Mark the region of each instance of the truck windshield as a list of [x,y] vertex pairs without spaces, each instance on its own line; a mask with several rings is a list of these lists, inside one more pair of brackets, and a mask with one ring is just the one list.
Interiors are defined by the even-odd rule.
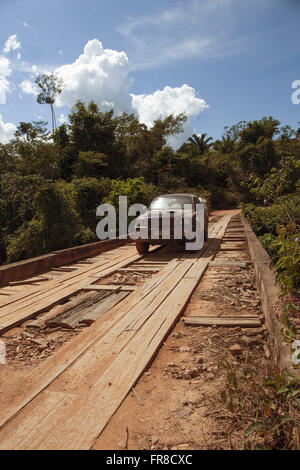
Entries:
[[192,205],[192,198],[189,196],[161,196],[153,200],[149,207],[150,210],[155,210],[176,209],[184,209],[184,205],[187,204]]

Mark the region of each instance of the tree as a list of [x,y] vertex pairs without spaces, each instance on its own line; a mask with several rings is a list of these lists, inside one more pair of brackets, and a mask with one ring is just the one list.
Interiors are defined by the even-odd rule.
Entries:
[[275,135],[280,133],[279,126],[280,122],[271,116],[269,117],[263,117],[262,119],[248,122],[239,132],[240,142],[242,146],[249,144],[256,145],[260,138],[264,138],[272,140]]
[[7,262],[13,262],[22,259],[32,257],[55,250],[63,249],[78,244],[81,240],[81,236],[83,229],[74,202],[71,197],[63,187],[66,183],[62,182],[55,183],[48,181],[41,181],[40,187],[33,197],[32,206],[34,212],[34,216],[29,222],[25,221],[12,233],[7,246]]
[[73,147],[75,153],[92,151],[107,154],[111,152],[114,142],[114,132],[117,124],[113,118],[113,110],[106,112],[101,112],[97,104],[92,101],[86,106],[84,102],[78,101],[73,107],[69,118],[70,142]]
[[188,138],[188,142],[196,148],[197,152],[199,155],[203,155],[208,152],[210,147],[213,143],[209,143],[212,139],[212,137],[210,137],[206,138],[207,135],[208,134],[204,133],[199,136],[200,135],[194,134]]
[[54,104],[57,97],[63,90],[64,86],[63,80],[53,74],[41,74],[37,76],[35,82],[41,90],[37,97],[37,102],[40,104],[49,104],[51,109],[52,127],[52,134],[54,134],[56,127],[56,122],[54,108]]
[[29,142],[33,140],[38,139],[46,141],[49,137],[49,133],[46,128],[47,122],[40,120],[42,121],[24,122],[22,121],[20,122],[14,135],[18,138],[23,137]]

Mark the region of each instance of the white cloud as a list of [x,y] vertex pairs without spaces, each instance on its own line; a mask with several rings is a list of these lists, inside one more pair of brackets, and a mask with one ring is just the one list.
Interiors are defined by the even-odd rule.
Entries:
[[25,22],[23,22],[24,27],[29,28],[31,28],[31,26]]
[[[181,113],[186,114],[188,118],[193,118],[209,107],[203,99],[197,96],[195,89],[186,84],[174,88],[167,86],[162,90],[157,90],[150,94],[130,94],[129,90],[134,80],[130,77],[130,65],[125,51],[117,51],[103,48],[102,43],[96,39],[87,42],[84,48],[84,52],[73,63],[62,65],[53,72],[63,79],[65,87],[63,91],[56,100],[56,107],[72,107],[78,99],[88,103],[92,100],[96,102],[103,111],[109,110],[113,108],[116,114],[123,112],[132,112],[137,114],[140,121],[144,123],[150,128],[155,120],[172,114],[176,116]],[[23,80],[19,86],[23,93],[37,95],[37,89],[34,83],[28,80]],[[194,130],[189,121],[184,124],[184,134],[175,140],[178,145],[186,138],[192,134]],[[62,123],[67,121],[66,114],[61,114],[58,121]],[[37,72],[37,67],[33,66],[27,71],[31,74]]]
[[63,51],[61,50],[58,51],[59,55],[63,55]]
[[130,70],[128,58],[125,52],[120,52],[108,49],[104,49],[101,42],[96,39],[87,42],[84,48],[84,53],[77,58],[74,63],[64,65],[56,69],[54,73],[62,78],[65,84],[65,88],[61,95],[57,99],[57,106],[73,106],[75,102],[79,99],[86,102],[93,100],[99,105],[102,110],[107,110],[113,107],[116,113],[131,110],[131,101],[128,90],[133,81],[128,75]]
[[197,97],[194,89],[186,84],[176,88],[166,87],[162,90],[157,90],[153,94],[143,95],[129,94],[129,89],[133,81],[129,76],[130,65],[126,53],[103,48],[102,44],[95,38],[86,44],[83,54],[71,64],[63,65],[54,72],[61,77],[65,84],[65,89],[57,100],[57,105],[71,107],[79,99],[87,102],[94,100],[103,110],[114,108],[116,114],[123,111],[135,111],[139,116],[140,120],[150,127],[155,119],[172,114],[177,115],[184,112],[188,117],[195,116],[208,107],[204,100]]
[[4,144],[8,142],[14,135],[15,130],[16,132],[16,126],[12,123],[4,123],[3,120],[1,113],[0,115],[0,143]]
[[5,57],[4,56],[0,56],[0,75],[7,77],[8,76],[11,74],[10,64],[9,60]]
[[67,116],[64,114],[60,114],[59,119],[58,117],[58,122],[61,124],[67,123],[68,121],[68,116]]
[[14,34],[10,36],[9,37],[5,43],[4,52],[5,53],[9,53],[10,51],[19,49],[21,47],[21,43],[17,40],[17,36],[18,35]]
[[164,118],[172,113],[175,117],[183,113],[189,118],[183,125],[183,132],[177,135],[170,136],[167,143],[175,148],[177,148],[195,132],[190,119],[196,116],[209,107],[204,99],[197,97],[194,88],[185,84],[180,87],[173,88],[167,85],[163,90],[158,90],[151,94],[132,95],[132,104],[139,117],[140,121],[146,124],[148,128],[151,128],[155,120],[159,118]]
[[7,79],[8,75],[9,77],[11,73],[10,63],[9,60],[5,57],[4,56],[0,56],[0,104],[5,104],[6,102],[6,94],[9,90],[10,89],[9,82]]
[[150,128],[153,124],[154,120],[165,117],[170,114],[176,116],[183,113],[190,117],[196,116],[201,112],[208,108],[205,100],[196,96],[195,89],[185,84],[180,87],[173,88],[167,85],[163,90],[158,90],[151,94],[131,95],[133,108],[137,111],[140,121],[144,123]]
[[29,94],[33,94],[35,97],[38,93],[38,91],[36,85],[28,80],[23,80],[19,86],[24,93]]
[[8,80],[4,77],[0,75],[0,104],[5,104],[6,102],[6,94],[9,90],[10,89]]

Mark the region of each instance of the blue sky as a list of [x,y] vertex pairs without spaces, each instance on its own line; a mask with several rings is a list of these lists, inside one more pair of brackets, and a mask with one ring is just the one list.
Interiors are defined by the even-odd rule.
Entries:
[[35,0],[0,0],[0,141],[5,142],[12,136],[18,122],[36,120],[41,118],[50,122],[50,113],[46,105],[36,104],[34,80],[36,72],[55,72],[65,80],[66,88],[57,102],[56,113],[59,124],[65,120],[70,108],[77,99],[96,101],[104,111],[114,105],[116,112],[135,112],[150,127],[154,119],[172,113],[186,112],[189,118],[182,141],[193,132],[206,133],[217,139],[223,132],[223,128],[244,120],[251,120],[271,115],[296,129],[300,120],[300,106],[292,103],[292,82],[300,79],[300,0],[153,0],[149,2],[139,0],[52,0],[48,3]]

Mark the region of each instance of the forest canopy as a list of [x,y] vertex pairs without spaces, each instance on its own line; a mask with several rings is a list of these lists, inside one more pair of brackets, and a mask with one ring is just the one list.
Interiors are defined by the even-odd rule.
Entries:
[[[102,112],[94,102],[86,103],[78,101],[70,112],[67,123],[55,129],[53,134],[48,133],[46,122],[20,122],[15,134],[15,138],[5,145],[0,145],[0,263],[4,264],[43,254],[50,251],[96,241],[96,207],[103,202],[115,202],[119,194],[129,195],[130,202],[149,203],[157,194],[171,192],[190,192],[206,198],[211,208],[226,208],[248,204],[248,213],[265,204],[270,207],[279,205],[281,210],[274,210],[273,219],[280,213],[280,220],[288,223],[290,216],[298,225],[299,190],[300,132],[285,126],[271,116],[249,122],[243,121],[225,129],[221,139],[215,140],[205,134],[192,136],[176,150],[168,144],[168,138],[181,132],[186,115],[170,116],[155,121],[151,129],[140,123],[135,115],[125,113],[116,117],[113,111]],[[276,223],[271,230],[259,221],[258,235],[271,234],[264,240],[265,246],[276,234]]]

